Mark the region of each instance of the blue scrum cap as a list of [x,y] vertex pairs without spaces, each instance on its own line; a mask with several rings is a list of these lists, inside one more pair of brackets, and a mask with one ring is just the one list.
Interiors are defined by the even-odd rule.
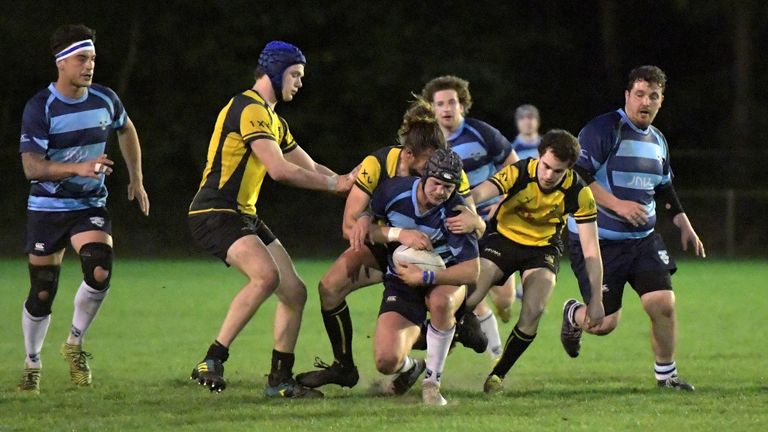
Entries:
[[306,58],[298,47],[286,42],[280,41],[271,41],[265,46],[260,55],[258,61],[258,68],[269,77],[276,95],[282,95],[282,82],[284,70],[295,64],[306,64]]

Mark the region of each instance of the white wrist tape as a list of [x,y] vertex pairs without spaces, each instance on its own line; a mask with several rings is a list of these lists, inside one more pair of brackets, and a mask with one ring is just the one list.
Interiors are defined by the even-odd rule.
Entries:
[[395,242],[399,240],[399,235],[402,230],[401,228],[394,228],[392,227],[388,229],[387,238],[388,242]]
[[335,176],[328,176],[327,179],[327,189],[330,191],[335,191],[338,181],[337,177]]

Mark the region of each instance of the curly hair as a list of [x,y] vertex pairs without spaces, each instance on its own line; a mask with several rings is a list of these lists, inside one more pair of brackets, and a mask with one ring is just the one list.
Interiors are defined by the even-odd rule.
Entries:
[[666,88],[667,77],[663,70],[656,66],[650,65],[645,65],[633,69],[628,76],[628,81],[626,90],[631,91],[636,81],[642,80],[651,83],[656,84],[661,88],[663,93]]
[[472,105],[472,98],[469,89],[469,82],[463,79],[453,75],[447,75],[435,78],[429,81],[422,90],[421,96],[429,102],[433,102],[434,94],[439,91],[448,90],[455,90],[458,96],[459,102],[464,108],[465,113],[468,113]]
[[402,123],[398,131],[398,142],[406,148],[411,150],[416,157],[426,152],[440,148],[448,148],[443,134],[440,128],[431,105],[421,97],[416,97],[404,114]]

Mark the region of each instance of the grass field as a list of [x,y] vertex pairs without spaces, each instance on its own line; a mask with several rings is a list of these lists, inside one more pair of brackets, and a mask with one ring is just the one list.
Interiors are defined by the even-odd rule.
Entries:
[[[264,399],[261,393],[270,364],[272,300],[262,308],[232,348],[227,368],[228,390],[213,395],[187,380],[189,373],[215,335],[230,300],[243,280],[238,273],[214,261],[118,261],[112,291],[86,339],[86,349],[92,352],[93,388],[77,389],[70,385],[66,363],[56,353],[69,329],[75,288],[79,282],[79,265],[70,254],[65,264],[43,359],[42,392],[40,396],[20,394],[15,390],[24,358],[19,314],[29,283],[23,261],[0,261],[0,317],[0,352],[5,363],[0,378],[0,430],[280,430],[398,431],[585,430],[768,430],[768,373],[766,323],[768,319],[767,262],[684,262],[674,279],[678,297],[679,341],[677,360],[683,376],[698,387],[692,395],[655,389],[647,321],[633,292],[627,292],[621,326],[607,338],[586,337],[580,358],[569,359],[558,342],[562,302],[576,293],[575,281],[566,263],[536,340],[507,378],[505,395],[488,400],[482,392],[482,383],[491,366],[488,358],[460,348],[449,357],[442,384],[449,407],[422,407],[418,383],[405,397],[385,398],[369,396],[369,383],[379,377],[372,364],[371,338],[381,292],[377,286],[354,294],[348,299],[355,325],[354,346],[362,382],[352,390],[328,388],[324,400],[282,401]],[[330,349],[323,329],[315,287],[328,262],[300,261],[296,265],[310,288],[305,318],[297,350],[296,372],[310,369],[315,355],[331,361]],[[512,323],[502,325],[503,338],[511,331]]]

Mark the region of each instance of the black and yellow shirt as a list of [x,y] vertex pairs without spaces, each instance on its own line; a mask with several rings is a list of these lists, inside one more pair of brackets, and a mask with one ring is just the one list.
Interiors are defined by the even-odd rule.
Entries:
[[540,189],[537,178],[538,159],[528,158],[506,166],[489,179],[499,190],[502,195],[507,193],[491,222],[496,230],[507,238],[522,245],[535,246],[558,245],[560,241],[560,233],[569,214],[579,223],[595,222],[597,214],[596,205],[591,191],[571,168],[567,171],[561,183],[550,191],[545,192]]
[[251,150],[250,143],[258,139],[274,140],[284,154],[294,150],[297,146],[285,120],[279,117],[255,90],[248,90],[235,96],[219,113],[208,149],[207,161],[200,187],[190,206],[189,214],[194,214],[215,211],[234,211],[239,213],[252,215],[256,213],[255,205],[266,173],[266,168]]
[[[380,183],[390,178],[397,177],[401,154],[403,149],[403,146],[391,146],[381,148],[366,157],[363,161],[357,176],[356,185],[370,196],[374,191]],[[465,172],[462,170],[461,182],[458,189],[458,193],[464,197],[470,196],[470,188],[468,178]]]

